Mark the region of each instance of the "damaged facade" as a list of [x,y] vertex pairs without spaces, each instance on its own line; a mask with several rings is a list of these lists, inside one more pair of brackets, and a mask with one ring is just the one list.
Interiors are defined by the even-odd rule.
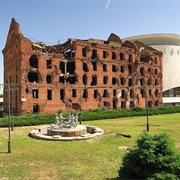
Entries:
[[[146,100],[149,107],[162,106],[162,53],[142,43],[137,41],[133,43],[129,41],[122,43],[121,39],[114,34],[111,34],[107,41],[92,39],[85,40],[73,39],[68,39],[65,43],[49,46],[39,42],[34,43],[22,35],[19,29],[19,25],[13,17],[10,27],[5,47],[2,52],[4,56],[4,83],[20,84],[18,91],[10,96],[15,103],[13,107],[15,113],[19,114],[40,113],[56,113],[60,110],[67,111],[76,111],[93,109],[106,106],[109,109],[116,109],[138,107],[146,107]],[[4,109],[8,110],[8,99],[7,92],[4,90]]]

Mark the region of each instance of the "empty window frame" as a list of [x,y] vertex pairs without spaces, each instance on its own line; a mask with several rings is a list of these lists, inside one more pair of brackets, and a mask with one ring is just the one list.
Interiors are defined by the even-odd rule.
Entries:
[[131,77],[128,81],[128,86],[133,86],[133,79]]
[[38,98],[38,89],[33,89],[32,92],[32,97],[34,98]]
[[125,78],[123,77],[121,77],[120,80],[121,85],[125,85]]
[[130,98],[134,98],[135,96],[134,90],[132,89],[130,89]]
[[76,89],[72,89],[72,97],[76,97],[77,93],[76,94]]
[[47,84],[51,84],[52,82],[52,76],[51,75],[47,75],[46,78],[46,80]]
[[38,59],[37,55],[32,55],[29,60],[30,66],[30,67],[37,68],[38,68]]
[[83,47],[82,49],[82,53],[83,57],[86,57],[87,53],[87,47]]
[[120,66],[120,72],[124,73],[125,69],[125,67],[124,66]]
[[91,86],[97,85],[97,76],[96,75],[92,75],[92,79]]
[[155,69],[154,72],[155,75],[159,74],[158,73],[158,69]]
[[90,71],[89,70],[87,64],[88,63],[83,62],[83,70],[86,72]]
[[85,73],[82,78],[84,86],[85,85],[87,85],[87,75]]
[[97,71],[97,62],[92,62],[93,70],[93,71]]
[[60,69],[63,75],[64,73],[65,75],[65,63],[64,62],[60,62]]
[[94,99],[97,99],[98,97],[98,90],[94,90]]
[[87,99],[88,97],[88,93],[87,89],[84,89],[83,96],[84,99]]
[[115,88],[113,91],[113,97],[114,95],[115,97],[117,92]]
[[117,82],[117,79],[114,77],[112,77],[112,83],[114,86]]
[[67,64],[67,74],[74,74],[75,66],[75,62],[67,62],[66,66]]
[[108,82],[108,76],[104,76],[103,79],[103,84],[107,84]]
[[46,60],[46,65],[47,69],[51,69],[52,67],[52,61],[53,60],[50,59]]
[[146,75],[145,74],[144,67],[141,67],[140,70],[141,77],[142,76]]
[[28,74],[28,78],[29,82],[39,83],[38,82],[38,73],[36,72],[29,72]]
[[117,68],[116,65],[112,65],[112,72],[117,72]]
[[155,80],[155,86],[158,86],[159,84],[159,82],[156,78]]
[[59,82],[61,83],[65,83],[65,79],[64,76],[59,76]]
[[64,89],[60,89],[60,100],[64,100],[65,96],[65,90]]
[[97,59],[97,51],[98,50],[94,49],[92,51],[91,59]]
[[103,71],[106,72],[107,72],[107,64],[103,64]]
[[125,60],[125,56],[124,53],[120,53],[120,60]]
[[112,59],[116,59],[116,53],[114,52],[112,52]]
[[130,75],[131,75],[133,71],[132,70],[132,65],[128,65],[128,70]]
[[108,96],[108,91],[105,89],[103,93],[103,97],[108,97],[109,95]]
[[132,54],[129,54],[129,63],[133,63],[133,58]]
[[103,51],[103,58],[106,59],[108,54],[107,51]]
[[38,113],[39,111],[39,105],[37,104],[33,104],[33,113]]
[[49,90],[48,88],[47,93],[47,98],[48,100],[52,100],[52,90]]

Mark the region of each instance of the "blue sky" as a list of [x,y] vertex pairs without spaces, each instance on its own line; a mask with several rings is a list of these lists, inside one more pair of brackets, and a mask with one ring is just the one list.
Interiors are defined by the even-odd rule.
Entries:
[[[47,44],[57,44],[59,39],[61,43],[70,38],[75,38],[84,39],[93,38],[106,40],[112,32],[116,34],[121,38],[123,38],[142,34],[159,33],[167,33],[180,34],[180,0],[0,0],[0,51],[4,48],[10,24],[13,17],[19,22],[21,31],[25,36],[33,41],[41,41]],[[3,56],[0,52],[0,83],[3,83]],[[2,93],[1,89],[0,93]]]

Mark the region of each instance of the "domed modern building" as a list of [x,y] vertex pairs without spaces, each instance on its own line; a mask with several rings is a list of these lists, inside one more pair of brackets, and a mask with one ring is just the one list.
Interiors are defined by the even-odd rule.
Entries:
[[166,105],[180,105],[180,54],[180,35],[176,34],[163,34],[159,33],[161,34],[148,34],[130,37],[122,39],[122,41],[126,41],[127,40],[133,42],[137,40],[156,49],[160,51],[162,51],[163,55],[163,62],[162,60],[163,68],[163,104]]

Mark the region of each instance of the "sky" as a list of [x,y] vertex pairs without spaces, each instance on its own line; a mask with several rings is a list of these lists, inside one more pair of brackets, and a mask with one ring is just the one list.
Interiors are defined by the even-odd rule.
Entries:
[[[20,25],[20,30],[25,37],[29,38],[32,42],[40,41],[50,45],[57,44],[59,40],[61,44],[69,38],[87,39],[92,38],[104,40],[107,40],[110,34],[113,33],[117,34],[121,39],[128,37],[145,34],[160,33],[165,33],[180,34],[180,0],[0,0],[0,55],[0,84],[3,84],[4,79],[3,78],[3,56],[2,51],[5,46],[7,36],[12,18],[15,18]],[[2,92],[2,87],[0,90],[0,95]]]

